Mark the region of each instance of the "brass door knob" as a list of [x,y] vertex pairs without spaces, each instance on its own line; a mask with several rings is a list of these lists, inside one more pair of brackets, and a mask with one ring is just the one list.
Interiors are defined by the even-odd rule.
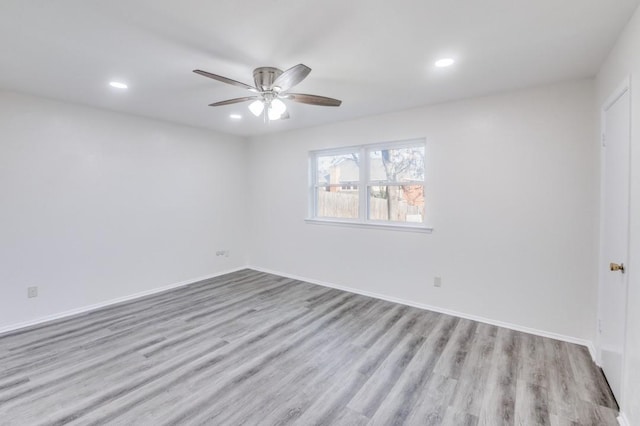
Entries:
[[621,271],[623,274],[625,271],[624,265],[623,263],[619,264],[615,263],[611,262],[613,263],[610,263],[610,270],[613,271]]

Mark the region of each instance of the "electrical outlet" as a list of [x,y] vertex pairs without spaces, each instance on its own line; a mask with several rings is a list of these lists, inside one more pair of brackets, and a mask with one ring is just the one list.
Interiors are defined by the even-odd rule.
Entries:
[[27,292],[28,298],[34,298],[38,296],[38,287],[34,286],[32,287],[28,287]]
[[440,288],[442,285],[442,281],[441,277],[437,276],[434,278],[433,284],[435,288],[436,287]]

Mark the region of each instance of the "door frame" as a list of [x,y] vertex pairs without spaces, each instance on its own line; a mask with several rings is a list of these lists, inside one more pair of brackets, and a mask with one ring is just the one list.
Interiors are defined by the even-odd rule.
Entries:
[[[600,366],[602,365],[601,350],[601,325],[600,327],[602,293],[604,288],[604,276],[609,271],[606,267],[609,260],[604,258],[603,246],[604,236],[605,188],[606,164],[606,113],[621,97],[628,93],[629,121],[629,154],[628,158],[629,166],[629,173],[627,177],[629,182],[628,199],[631,200],[631,154],[632,148],[631,129],[633,117],[632,115],[631,76],[627,76],[610,95],[602,105],[600,109],[600,134],[599,138],[600,154],[600,193],[599,198],[600,202],[599,235],[598,297],[596,333],[596,363]],[[623,326],[622,369],[623,382],[620,391],[620,405],[624,400],[624,377],[626,373],[626,344],[628,312],[628,302],[629,274],[627,274],[625,301],[625,318]],[[627,265],[630,265],[630,235],[627,244]],[[627,234],[629,233],[631,216],[629,201],[628,212]]]

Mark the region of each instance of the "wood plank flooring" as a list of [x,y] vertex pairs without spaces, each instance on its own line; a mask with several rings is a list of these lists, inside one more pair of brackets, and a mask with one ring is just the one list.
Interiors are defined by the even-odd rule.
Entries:
[[616,425],[617,407],[606,381],[584,347],[409,307],[250,270],[244,270],[181,288],[0,336],[0,425],[288,425]]

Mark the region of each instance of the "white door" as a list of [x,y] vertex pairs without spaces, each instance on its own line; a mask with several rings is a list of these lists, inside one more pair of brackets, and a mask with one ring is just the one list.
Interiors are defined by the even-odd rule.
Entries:
[[627,297],[627,272],[629,236],[630,136],[630,100],[629,85],[624,85],[603,108],[603,160],[601,253],[599,300],[599,344],[601,365],[616,398],[621,402],[621,397]]

